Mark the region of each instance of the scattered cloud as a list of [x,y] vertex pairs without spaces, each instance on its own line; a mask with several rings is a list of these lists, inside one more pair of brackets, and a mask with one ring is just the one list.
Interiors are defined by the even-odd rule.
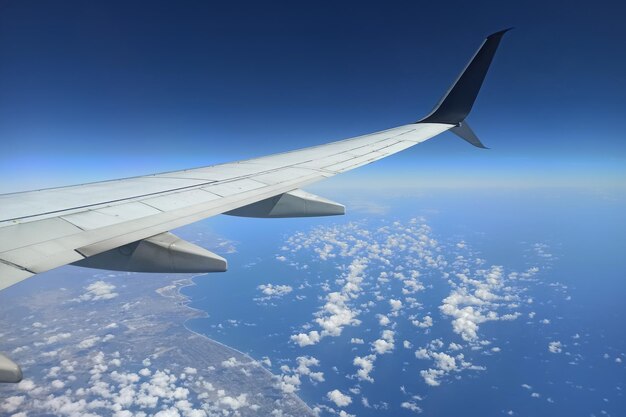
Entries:
[[389,352],[393,351],[394,347],[395,347],[394,342],[394,338],[395,332],[391,330],[384,330],[380,339],[378,339],[372,343],[372,348],[376,353],[381,355]]
[[292,286],[286,285],[262,284],[257,287],[258,291],[259,289],[263,295],[263,296],[254,299],[260,301],[264,301],[282,298],[284,296],[292,292],[293,290]]
[[357,372],[356,376],[361,380],[370,382],[374,383],[374,379],[370,375],[370,374],[374,368],[374,362],[377,356],[373,355],[366,355],[368,356],[360,357],[358,356],[354,358],[353,363],[356,366],[360,368]]
[[327,393],[327,395],[328,399],[334,403],[338,407],[345,407],[351,404],[353,399],[349,396],[343,393],[337,389],[336,389]]
[[116,286],[101,280],[99,280],[85,287],[86,292],[80,296],[75,301],[81,302],[84,301],[90,301],[107,300],[112,299],[118,297],[119,293],[115,292]]
[[552,353],[561,353],[562,351],[562,343],[559,341],[552,341],[554,342],[550,342],[548,346],[548,350]]

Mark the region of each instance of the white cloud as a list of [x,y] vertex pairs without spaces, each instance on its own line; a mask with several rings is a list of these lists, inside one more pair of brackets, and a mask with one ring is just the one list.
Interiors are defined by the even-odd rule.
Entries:
[[443,352],[440,353],[436,352],[431,353],[431,357],[435,359],[436,366],[440,369],[447,372],[457,369],[455,358]]
[[429,359],[430,357],[430,355],[427,349],[423,348],[421,348],[414,352],[417,359]]
[[479,325],[487,321],[504,320],[515,320],[520,313],[507,313],[500,316],[495,310],[502,305],[514,306],[519,298],[513,292],[512,287],[506,285],[502,266],[493,266],[488,269],[476,271],[472,277],[460,272],[455,274],[456,281],[451,281],[454,290],[444,299],[440,309],[443,314],[453,318],[452,324],[454,333],[460,334],[465,341],[477,341]]
[[421,413],[423,410],[414,402],[410,401],[408,402],[403,402],[401,403],[401,407],[407,409],[416,413]]
[[22,381],[18,383],[17,387],[19,390],[26,391],[32,391],[36,386],[34,382],[30,379],[23,379]]
[[417,327],[422,328],[428,328],[433,326],[433,322],[432,317],[428,316],[424,316],[423,320],[421,322],[417,319],[412,320],[412,324]]
[[233,410],[237,410],[243,407],[248,406],[247,394],[243,393],[235,397],[229,396],[225,396],[220,398],[220,402],[224,405]]
[[100,337],[96,336],[91,336],[81,341],[78,345],[79,348],[83,349],[87,349],[92,347],[96,345],[96,344],[100,339]]
[[277,299],[282,297],[292,292],[293,290],[292,286],[286,285],[262,284],[257,287],[264,296],[256,299],[262,301],[273,299]]
[[2,404],[0,405],[0,409],[1,409],[6,412],[11,413],[17,410],[22,404],[24,402],[25,396],[11,396],[6,398]]
[[442,370],[434,369],[427,369],[429,370],[424,370],[420,371],[420,374],[423,378],[426,384],[432,386],[439,386],[440,384],[439,378],[445,374],[446,373]]
[[236,367],[242,365],[235,357],[230,357],[230,358],[221,362],[221,365],[226,368],[231,368]]
[[373,342],[372,345],[374,351],[379,354],[384,354],[393,351],[394,347],[395,347],[394,342],[394,331],[390,330],[384,330],[381,338]]
[[282,390],[285,393],[290,394],[295,392],[298,390],[301,383],[300,376],[299,374],[295,374],[291,375],[281,375],[279,379],[278,388]]
[[67,333],[60,333],[46,338],[44,343],[47,344],[53,344],[63,340],[71,337],[71,335],[73,334],[65,332]]
[[562,343],[559,341],[552,341],[554,342],[550,342],[548,346],[548,350],[552,353],[561,353],[562,351]]
[[57,389],[61,389],[65,387],[65,383],[63,381],[56,379],[57,380],[53,380],[50,384],[52,388]]
[[454,351],[459,350],[461,350],[463,348],[462,345],[452,342],[449,345],[449,349]]
[[379,325],[384,326],[386,326],[390,324],[391,322],[389,318],[385,315],[380,314],[377,316],[379,320]]
[[351,344],[364,344],[364,340],[360,338],[351,338]]
[[357,377],[362,380],[374,383],[374,379],[370,375],[370,374],[374,367],[374,361],[377,357],[374,355],[368,355],[364,357],[358,356],[354,358],[353,363],[356,366],[360,368],[357,372]]
[[175,408],[167,408],[169,409],[162,410],[158,412],[153,416],[155,417],[180,417],[180,412]]
[[[329,259],[339,272],[335,279],[331,277],[319,284],[325,295],[312,323],[304,325],[300,333],[291,336],[292,342],[301,346],[314,345],[327,337],[340,335],[346,326],[358,326],[362,315],[369,321],[373,315],[380,325],[392,329],[401,328],[406,317],[400,314],[402,309],[422,311],[428,315],[410,315],[407,320],[428,335],[434,325],[449,321],[454,332],[467,343],[445,343],[435,341],[416,351],[416,357],[433,362],[421,375],[427,384],[438,385],[449,374],[469,370],[480,370],[485,368],[470,363],[461,353],[467,347],[468,351],[496,352],[499,348],[484,344],[480,330],[483,322],[516,320],[520,315],[518,309],[524,307],[528,297],[515,282],[530,279],[539,271],[532,268],[524,272],[505,272],[503,267],[487,264],[486,260],[475,257],[471,250],[453,251],[452,257],[445,254],[450,245],[440,245],[422,219],[413,219],[410,223],[392,222],[372,229],[355,222],[344,225],[315,228],[309,232],[296,234],[288,239],[283,249],[291,263],[301,266],[301,258],[291,255],[306,250],[316,254],[316,261]],[[425,289],[419,275],[429,273],[429,269],[441,274],[450,288],[439,307],[442,317],[433,322],[432,306],[423,305],[417,298],[406,295]],[[376,357],[394,350],[394,335],[391,329],[390,337],[370,338],[371,354],[367,356],[356,356],[353,362],[357,372],[355,377],[365,381],[371,379]],[[380,315],[380,307],[389,303],[390,311]],[[350,342],[357,345],[363,342],[362,338],[351,338]],[[405,348],[412,349],[411,341],[405,340],[401,343]],[[441,285],[429,281],[428,287]],[[459,248],[465,247],[465,242],[460,242]]]
[[[168,369],[162,370],[145,368],[138,372],[120,372],[120,369],[127,369],[129,365],[124,363],[125,358],[116,352],[106,354],[100,351],[90,353],[77,360],[62,360],[58,366],[49,369],[47,378],[51,380],[43,387],[36,386],[32,380],[25,380],[16,386],[25,392],[25,397],[18,409],[30,413],[71,417],[95,417],[99,415],[110,415],[114,417],[139,417],[156,416],[206,417],[207,412],[199,408],[194,408],[194,404],[201,404],[214,415],[237,415],[244,406],[255,412],[259,406],[251,403],[246,393],[228,393],[224,390],[216,390],[212,383],[204,379],[205,375],[196,377],[199,372],[196,368],[186,367],[175,372],[182,372],[179,376]],[[91,376],[81,387],[68,387],[79,366],[82,371],[82,365],[92,366],[84,371]],[[121,365],[110,373],[109,368],[113,363]],[[318,377],[314,372],[309,371],[311,379]],[[0,400],[0,415],[4,410]],[[313,366],[309,360],[306,365]],[[174,368],[179,366],[170,363]],[[4,408],[9,407],[7,401]]]
[[319,360],[313,357],[307,356],[302,356],[296,358],[298,365],[296,370],[300,375],[307,376],[313,381],[320,382],[324,382],[324,376],[323,372],[315,372],[310,369],[312,367],[316,367],[320,366]]
[[114,298],[120,295],[114,291],[116,287],[115,285],[100,280],[93,283],[84,288],[88,291],[79,297],[78,297],[77,301],[89,301],[106,300]]
[[392,311],[398,311],[402,309],[403,305],[401,301],[402,300],[390,299],[389,302]]
[[336,404],[336,406],[341,407],[345,407],[352,403],[352,399],[350,396],[343,394],[340,390],[339,392],[338,388],[327,393],[327,396],[329,400]]
[[350,298],[346,295],[338,292],[334,292],[327,295],[327,301],[323,308],[322,314],[314,321],[323,329],[320,336],[340,336],[344,326],[350,325],[353,326],[360,324],[360,321],[355,317],[359,314],[347,306],[346,301]]
[[290,339],[295,343],[302,347],[313,345],[319,342],[321,338],[318,331],[313,330],[308,333],[301,333],[296,335],[292,335]]

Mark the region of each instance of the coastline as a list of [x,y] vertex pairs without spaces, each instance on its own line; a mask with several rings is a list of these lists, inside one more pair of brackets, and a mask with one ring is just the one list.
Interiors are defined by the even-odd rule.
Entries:
[[[231,346],[225,344],[196,331],[191,329],[187,326],[187,322],[192,319],[204,318],[208,318],[209,314],[205,311],[190,306],[191,298],[185,295],[181,292],[183,288],[198,286],[194,279],[205,274],[201,274],[185,278],[179,279],[174,281],[168,286],[156,289],[156,292],[164,298],[171,298],[180,303],[180,306],[194,313],[195,317],[190,317],[184,320],[183,326],[188,332],[205,340],[210,343],[214,343],[221,347],[239,354],[253,363],[269,377],[275,381],[278,377],[265,367],[260,362],[249,355]],[[299,403],[299,406],[303,407],[314,416],[314,410],[295,393],[288,394],[284,392],[284,396],[288,396]]]

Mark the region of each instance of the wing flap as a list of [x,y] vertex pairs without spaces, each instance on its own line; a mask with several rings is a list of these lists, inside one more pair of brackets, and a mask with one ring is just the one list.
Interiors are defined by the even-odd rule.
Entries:
[[16,222],[11,225],[0,228],[0,252],[2,252],[17,248],[25,247],[61,237],[75,234],[82,231],[80,228],[60,218],[51,218],[47,219],[29,222]]
[[34,275],[34,273],[0,262],[0,290],[2,290]]

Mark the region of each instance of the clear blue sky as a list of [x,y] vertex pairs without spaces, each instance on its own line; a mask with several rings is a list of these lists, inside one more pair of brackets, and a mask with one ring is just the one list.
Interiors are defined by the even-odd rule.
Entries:
[[206,165],[336,140],[414,121],[430,110],[487,34],[513,25],[517,29],[506,36],[469,121],[490,150],[477,150],[448,133],[402,154],[345,176],[355,184],[376,176],[414,178],[424,183],[467,185],[546,184],[596,186],[626,184],[626,146],[624,120],[626,112],[626,43],[625,7],[618,2],[436,2],[272,2],[75,1],[49,2],[16,0],[0,2],[0,137],[4,148],[0,156],[0,192],[105,179]]

